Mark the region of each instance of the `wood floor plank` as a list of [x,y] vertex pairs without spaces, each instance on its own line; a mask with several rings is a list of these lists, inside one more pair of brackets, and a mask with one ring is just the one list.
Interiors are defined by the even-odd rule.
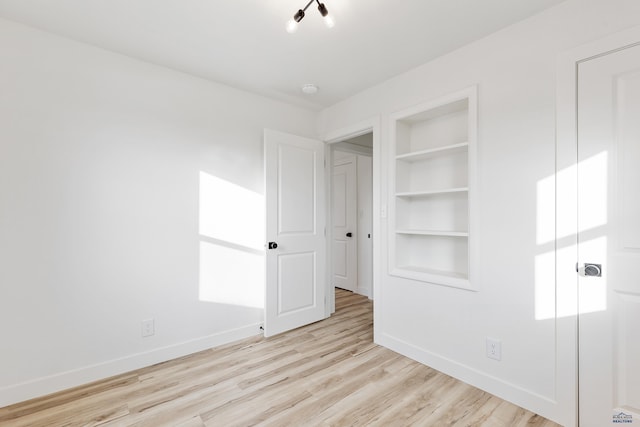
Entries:
[[399,426],[558,427],[552,422],[373,343],[372,302],[365,297],[336,289],[336,313],[328,319],[270,338],[258,336],[166,362],[74,389],[0,409],[0,427],[60,427],[64,426],[143,427],[176,426],[180,427],[313,426]]
[[[437,375],[436,370],[422,369],[413,363],[406,363],[401,369],[379,381],[369,383],[332,408],[332,416],[325,420],[328,425],[369,425],[373,422],[379,411],[383,413],[393,410],[398,401],[397,396],[410,395],[416,388],[420,388],[431,377]],[[371,412],[372,407],[377,409]]]

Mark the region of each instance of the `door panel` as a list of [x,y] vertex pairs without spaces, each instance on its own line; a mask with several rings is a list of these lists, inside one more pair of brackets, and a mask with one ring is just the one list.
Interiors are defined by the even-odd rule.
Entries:
[[580,425],[584,427],[600,427],[608,425],[640,425],[640,292],[640,281],[635,270],[640,263],[640,139],[640,47],[636,46],[583,62],[578,68],[578,232],[579,264],[594,263],[602,265],[602,277],[587,276],[583,267],[579,281],[579,385]]
[[316,216],[316,188],[317,184],[316,177],[316,158],[318,154],[313,150],[283,144],[278,147],[278,231],[278,235],[293,234],[299,234],[314,235],[317,221]]
[[267,249],[266,266],[265,336],[270,336],[320,320],[325,317],[325,261],[326,255],[324,185],[324,146],[323,142],[265,129],[266,236],[273,249]]
[[621,195],[618,210],[621,220],[621,243],[623,248],[634,250],[640,250],[640,205],[637,200],[638,190],[640,183],[640,139],[640,72],[635,71],[617,77],[616,105],[618,124],[617,129],[620,148],[620,156],[622,174],[618,176]]
[[333,166],[332,187],[332,205],[333,243],[332,247],[333,259],[333,286],[352,291],[356,291],[357,281],[357,190],[356,156],[341,159],[341,164]]
[[[312,251],[307,253],[297,253],[286,255],[282,255],[278,257],[278,293],[279,297],[277,314],[280,316],[299,310],[303,310],[315,306],[315,290],[317,286],[315,275],[316,268],[315,255]],[[300,282],[308,284],[308,286],[299,286]]]

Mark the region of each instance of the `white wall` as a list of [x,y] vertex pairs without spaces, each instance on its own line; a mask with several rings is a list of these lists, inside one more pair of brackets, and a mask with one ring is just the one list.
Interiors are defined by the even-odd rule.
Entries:
[[[306,136],[314,134],[316,114],[5,21],[0,19],[0,258],[0,406],[255,334],[262,319],[262,262],[263,128],[267,127]],[[155,318],[155,336],[141,339],[141,320]],[[233,263],[252,263],[254,269],[241,276],[228,274]],[[238,218],[242,221],[230,224],[227,218]]]
[[[392,277],[387,274],[387,222],[381,217],[381,230],[376,230],[377,241],[383,245],[382,258],[377,260],[380,285],[375,289],[376,307],[376,339],[383,344],[527,408],[567,425],[575,421],[574,384],[562,382],[564,370],[575,370],[575,365],[556,366],[556,340],[576,338],[556,335],[554,288],[554,239],[555,101],[556,66],[558,55],[565,50],[639,23],[640,3],[636,0],[570,0],[556,7],[365,91],[322,112],[319,128],[322,134],[329,134],[371,117],[381,116],[381,183],[388,182],[389,114],[476,84],[479,88],[478,189],[478,229],[471,231],[479,241],[479,269],[475,274],[479,291],[471,292]],[[485,336],[502,340],[502,361],[489,360],[485,355]],[[380,189],[381,204],[392,203],[384,184]]]

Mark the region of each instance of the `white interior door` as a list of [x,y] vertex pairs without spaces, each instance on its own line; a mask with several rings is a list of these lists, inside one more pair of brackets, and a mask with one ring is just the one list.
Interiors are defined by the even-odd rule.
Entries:
[[325,229],[324,146],[323,142],[265,129],[266,235],[267,239],[266,266],[265,336],[270,336],[323,319],[325,315],[325,270],[326,246]]
[[[579,282],[579,416],[581,427],[601,427],[611,425],[640,425],[640,281],[638,271],[640,264],[640,45],[582,62],[578,69],[578,243],[580,273]],[[585,267],[585,263],[601,264],[597,266]]]
[[372,236],[373,226],[373,193],[372,170],[373,166],[372,157],[357,155],[357,208],[358,212],[357,219],[358,234],[357,245],[357,281],[356,292],[372,299],[373,267],[373,240]]
[[355,292],[357,284],[357,207],[356,156],[351,156],[341,160],[333,166],[332,185],[332,206],[333,240],[332,245],[333,269],[333,286]]

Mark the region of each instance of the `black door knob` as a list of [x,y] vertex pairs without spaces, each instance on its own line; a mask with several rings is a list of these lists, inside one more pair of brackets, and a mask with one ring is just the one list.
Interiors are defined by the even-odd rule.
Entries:
[[351,232],[347,232],[349,233],[346,233],[346,237],[352,237],[352,233]]
[[276,249],[278,246],[276,242],[269,242],[268,245],[268,249]]

